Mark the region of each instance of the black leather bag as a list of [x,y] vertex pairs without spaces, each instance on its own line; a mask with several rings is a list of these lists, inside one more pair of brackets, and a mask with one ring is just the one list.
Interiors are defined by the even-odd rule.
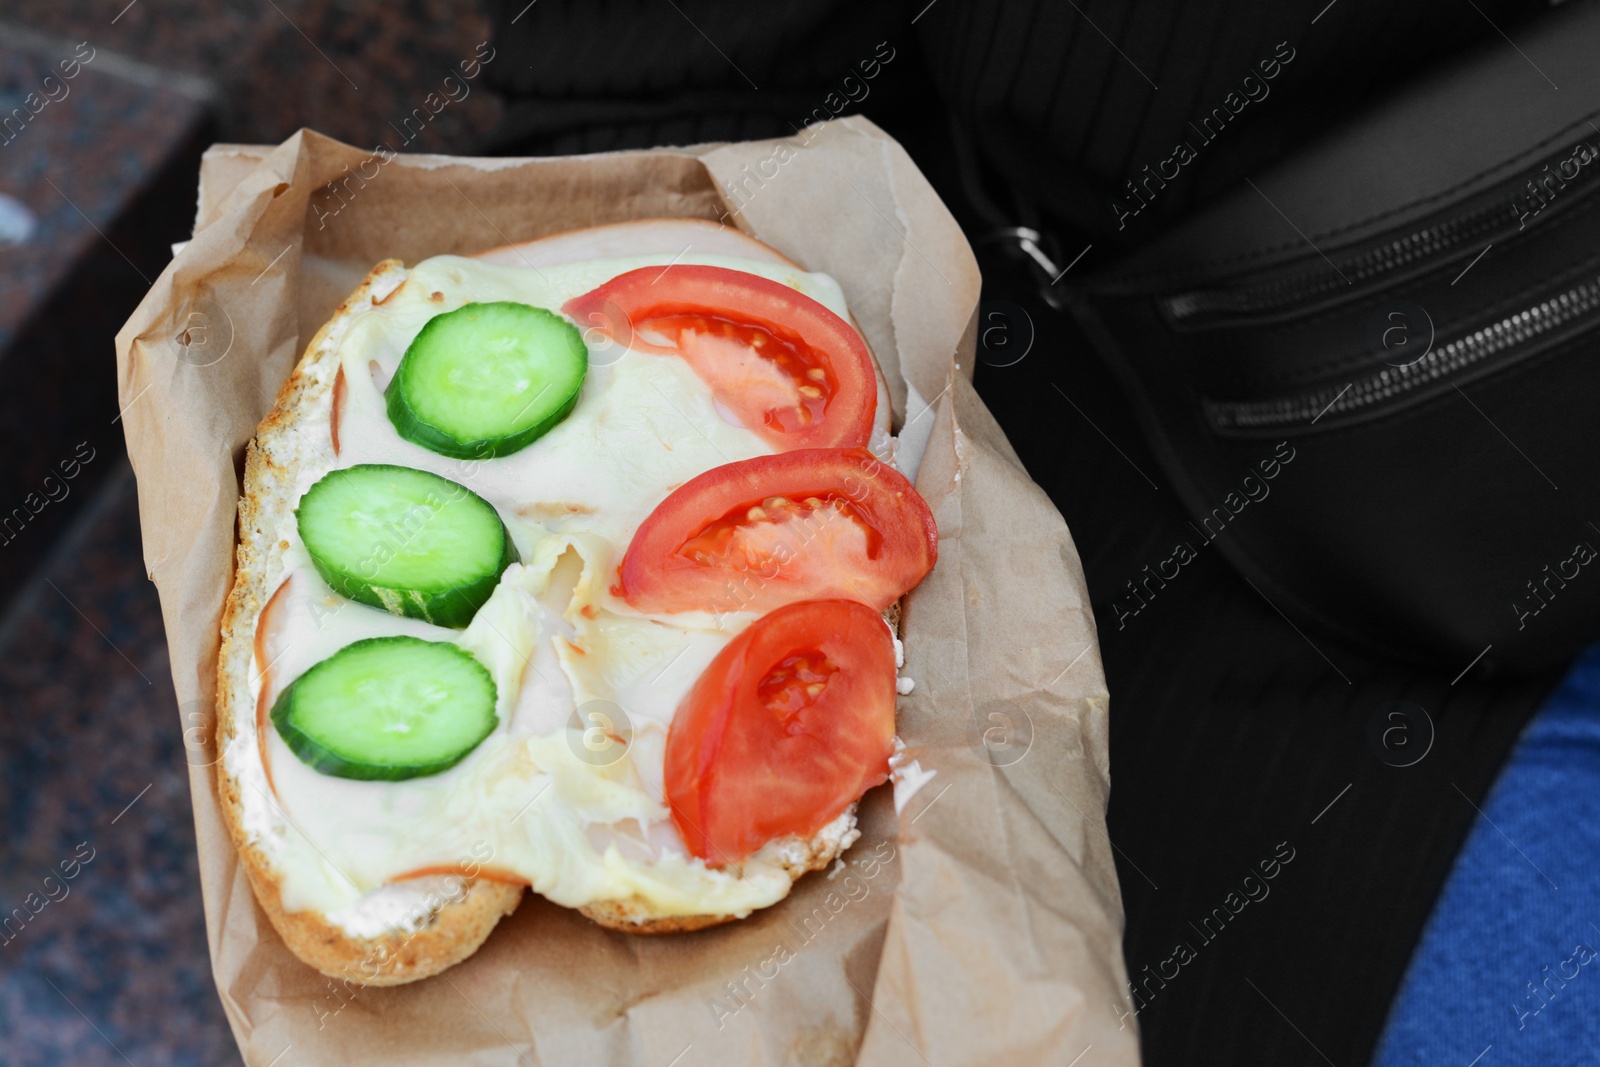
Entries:
[[[1186,224],[1085,283],[1068,301],[1083,328],[1134,397],[1147,433],[1194,519],[1192,536],[1118,593],[1117,613],[1136,612],[1198,552],[1212,546],[1226,555],[1273,605],[1312,634],[1333,633],[1391,655],[1421,657],[1451,668],[1525,670],[1557,662],[1600,635],[1600,120],[1600,6],[1574,5],[1549,13],[1512,46],[1503,39],[1414,82],[1393,98],[1251,180]],[[1143,177],[1140,196],[1160,196],[1157,175]]]

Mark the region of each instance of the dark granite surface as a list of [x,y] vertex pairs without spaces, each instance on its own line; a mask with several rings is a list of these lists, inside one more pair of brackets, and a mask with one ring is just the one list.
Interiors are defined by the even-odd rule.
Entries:
[[199,891],[185,755],[156,594],[144,574],[132,473],[121,458],[107,457],[114,473],[33,581],[18,594],[0,626],[0,824],[6,828],[0,855],[0,1061],[10,1067],[226,1064],[240,1062],[211,978]]
[[[12,240],[0,240],[0,351],[8,348],[26,319],[113,224],[200,120],[202,108],[185,96],[160,87],[132,83],[96,67],[97,51],[92,46],[22,51],[9,45],[0,33],[0,191],[32,216],[31,235],[18,242],[22,230],[12,229]],[[131,278],[148,283],[148,266],[124,263]]]
[[[8,0],[0,9],[0,41],[11,24],[62,43],[87,41],[101,52],[208,99],[218,119],[220,141],[276,143],[303,126],[363,146],[375,144],[388,126],[413,110],[489,33],[489,21],[480,0],[136,0],[109,0],[91,5],[50,0]],[[443,110],[414,151],[461,151],[488,132],[500,115],[499,103],[486,92],[474,92]]]
[[89,46],[79,47],[5,34],[0,28],[0,205],[10,225],[0,226],[0,458],[0,605],[8,589],[26,578],[104,478],[107,460],[83,462],[84,456],[114,456],[121,448],[111,338],[170,256],[169,241],[185,232],[193,219],[193,175],[207,124],[204,108],[180,92],[122,77],[109,55]]

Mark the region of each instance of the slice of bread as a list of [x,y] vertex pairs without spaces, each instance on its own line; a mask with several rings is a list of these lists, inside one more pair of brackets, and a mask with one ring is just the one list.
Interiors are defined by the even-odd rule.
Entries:
[[[334,359],[333,346],[324,344],[337,323],[359,302],[371,300],[374,287],[400,266],[396,260],[379,264],[313,339],[248,449],[240,511],[236,575],[223,615],[217,698],[219,752],[244,733],[253,741],[258,727],[250,673],[257,617],[273,590],[267,586],[276,573],[283,546],[282,534],[294,521],[296,465],[304,447],[297,436],[304,414],[330,385],[317,382],[318,363]],[[281,903],[280,876],[264,848],[245,831],[245,784],[228,774],[226,758],[215,764],[224,818],[258,901],[288,947],[305,962],[325,974],[367,985],[399,984],[435,974],[473,954],[501,917],[514,911],[525,890],[523,886],[468,878],[438,908],[430,908],[417,928],[401,926],[375,937],[353,937],[317,911],[286,911]]]
[[[224,607],[217,696],[219,750],[258,743],[258,711],[252,671],[257,619],[272,593],[293,519],[301,468],[329,438],[327,418],[312,419],[311,412],[325,412],[337,365],[335,338],[352,310],[383,299],[405,268],[396,260],[378,264],[313,339],[247,448],[234,585]],[[268,851],[247,827],[246,803],[275,804],[270,797],[247,798],[246,790],[257,788],[235,777],[225,757],[215,764],[224,818],[258,901],[285,943],[298,958],[325,974],[361,985],[396,985],[434,975],[470,956],[521,900],[525,886],[481,877],[447,876],[407,883],[415,902],[404,918],[372,936],[356,936],[318,911],[289,911],[282,904],[281,878]],[[783,256],[741,233],[698,220],[647,220],[566,234],[482,254],[484,259],[506,265],[536,265],[621,254],[682,254],[688,244],[700,251],[787,263]],[[641,898],[589,903],[578,910],[602,926],[633,933],[667,933],[694,930],[732,920],[736,915],[661,915]],[[793,838],[782,841],[783,866],[792,880],[827,866],[857,839],[853,807],[812,841]],[[888,395],[879,370],[879,426],[888,430]]]

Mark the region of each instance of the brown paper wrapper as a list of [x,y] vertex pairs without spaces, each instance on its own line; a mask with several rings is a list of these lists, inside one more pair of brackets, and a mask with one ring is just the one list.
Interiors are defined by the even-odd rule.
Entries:
[[[847,118],[787,140],[554,159],[382,158],[304,130],[278,147],[213,147],[203,163],[197,231],[117,336],[120,400],[138,489],[147,567],[159,590],[178,700],[185,713],[203,900],[217,986],[246,1063],[311,1065],[712,1064],[1136,1064],[1138,1055],[1120,947],[1122,909],[1103,816],[1108,793],[1108,706],[1093,620],[1077,554],[1062,519],[1028,475],[969,383],[981,279],[957,224],[903,150],[869,121]],[[807,875],[784,902],[742,921],[698,933],[645,939],[607,931],[532,894],[473,958],[433,979],[383,990],[332,983],[289,954],[257,905],[222,824],[213,777],[215,742],[195,724],[212,722],[221,607],[230,586],[243,449],[313,333],[377,260],[464,253],[583,226],[653,216],[724,218],[840,283],[889,380],[898,425],[930,435],[917,483],[939,520],[940,561],[905,609],[906,672],[917,686],[900,704],[900,735],[932,778],[897,815],[887,786],[868,795],[846,869]]]

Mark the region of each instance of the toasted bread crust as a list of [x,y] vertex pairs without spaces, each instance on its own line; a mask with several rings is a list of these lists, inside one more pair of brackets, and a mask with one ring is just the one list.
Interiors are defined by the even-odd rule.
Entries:
[[[274,458],[294,454],[290,438],[331,385],[331,375],[317,373],[334,359],[334,346],[323,347],[336,325],[355,308],[373,299],[376,286],[403,265],[392,259],[377,265],[312,339],[247,449],[239,522],[235,578],[224,608],[218,670],[216,734],[219,754],[241,731],[255,736],[257,713],[249,694],[256,621],[272,590],[268,586],[285,543],[279,533],[292,523],[297,469]],[[288,911],[283,907],[280,876],[268,855],[246,832],[242,786],[228,771],[225,759],[217,759],[216,776],[223,817],[258,902],[289,949],[304,962],[326,975],[362,985],[397,985],[432,976],[473,955],[502,917],[514,911],[526,890],[522,885],[466,877],[415,929],[392,929],[377,937],[354,937],[316,911]],[[660,915],[639,897],[594,902],[577,909],[602,927],[637,934],[662,934],[698,930],[737,919],[738,915]],[[786,867],[792,881],[827,866],[856,839],[852,805],[847,832],[832,841],[795,842],[803,848]],[[889,621],[898,633],[897,606]]]
[[[647,903],[636,896],[621,900],[599,901],[578,908],[581,913],[603,927],[628,933],[649,935],[691,932],[731,921],[739,917],[730,915],[659,916],[652,911]],[[836,843],[820,839],[805,843],[807,850],[805,855],[785,864],[792,883],[807,873],[825,868],[854,842],[859,835],[854,828],[857,805],[852,804],[848,810],[850,829]]]

